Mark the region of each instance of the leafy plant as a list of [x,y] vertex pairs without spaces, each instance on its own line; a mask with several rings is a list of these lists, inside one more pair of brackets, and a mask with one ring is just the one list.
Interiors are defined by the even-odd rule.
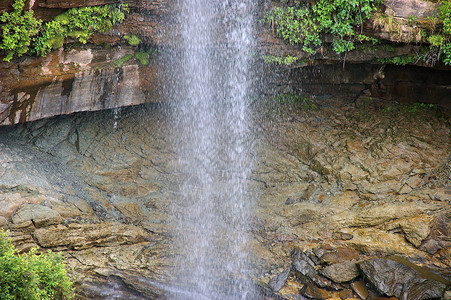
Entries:
[[151,51],[146,51],[148,52],[137,52],[135,53],[135,57],[143,66],[147,66],[149,64],[150,52]]
[[299,8],[291,7],[281,8],[283,7],[275,7],[271,14],[267,16],[266,21],[277,25],[277,34],[284,39],[288,41],[291,45],[300,44],[303,46],[303,50],[309,53],[314,53],[312,46],[319,46],[321,43],[319,36],[320,31],[309,9],[304,7]]
[[312,54],[321,46],[322,42],[320,38],[320,34],[329,33],[334,37],[332,45],[333,50],[338,54],[355,49],[355,41],[371,41],[376,44],[376,39],[370,38],[355,30],[359,27],[362,28],[363,22],[369,18],[372,12],[376,11],[376,7],[382,0],[338,0],[334,1],[324,0],[318,0],[313,6],[309,6],[298,1],[294,1],[293,5],[285,5],[275,8],[266,16],[265,21],[275,27],[277,35],[284,39],[293,45],[301,45],[303,51]]
[[451,65],[451,2],[449,1],[442,1],[442,4],[440,8],[441,14],[441,18],[443,22],[443,32],[444,40],[442,45],[440,45],[440,48],[443,55],[442,58],[443,62],[447,65]]
[[38,255],[35,248],[25,254],[18,254],[16,249],[12,244],[5,231],[0,230],[0,299],[11,300],[39,300],[62,299],[73,299],[73,290],[72,283],[68,278],[64,263],[63,264],[61,253],[56,254],[49,251]]
[[339,0],[333,1],[323,0],[319,0],[312,8],[315,14],[316,18],[322,32],[331,33],[334,35],[333,48],[338,54],[355,49],[354,42],[354,38],[356,35],[355,28],[363,26],[363,22],[370,18],[371,13],[376,10],[376,5],[382,1],[376,0]]
[[124,38],[128,43],[128,44],[132,46],[136,46],[140,44],[141,40],[135,35],[125,35]]
[[118,59],[113,62],[113,66],[116,68],[118,68],[122,67],[124,63],[133,58],[133,55],[131,54],[127,54],[122,57]]
[[404,55],[403,56],[399,56],[388,58],[387,58],[380,59],[376,60],[382,63],[387,64],[401,65],[403,66],[407,64],[411,64],[417,61],[418,59],[417,57]]
[[87,43],[88,39],[96,32],[106,32],[110,30],[114,24],[122,22],[128,9],[128,5],[110,5],[75,8],[71,9],[56,17],[51,21],[43,24],[41,20],[34,19],[33,11],[24,11],[25,0],[14,0],[12,12],[5,12],[0,16],[2,40],[0,44],[0,49],[6,51],[6,56],[4,60],[9,61],[15,56],[19,57],[26,53],[44,56],[48,54],[51,50],[62,46],[66,38],[72,38],[83,44]]
[[114,24],[122,22],[125,17],[125,12],[129,11],[127,6],[111,5],[104,6],[99,6],[75,8],[71,9],[56,17],[51,22],[45,23],[41,34],[36,40],[35,51],[38,55],[45,56],[53,49],[61,47],[67,37],[71,37],[84,45],[95,32],[106,32],[110,30]]
[[21,56],[29,51],[29,48],[33,38],[38,32],[41,25],[42,21],[34,18],[33,11],[23,11],[24,5],[24,0],[16,0],[13,4],[13,10],[11,13],[5,12],[0,16],[0,21],[4,23],[1,28],[1,33],[2,39],[0,43],[0,49],[4,50],[6,53],[5,61],[9,61],[15,56]]

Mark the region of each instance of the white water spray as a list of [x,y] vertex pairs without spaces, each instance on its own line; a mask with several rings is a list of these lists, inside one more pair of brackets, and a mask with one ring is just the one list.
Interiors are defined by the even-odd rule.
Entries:
[[252,196],[248,191],[247,183],[252,167],[252,161],[249,155],[252,148],[252,140],[249,108],[250,88],[250,62],[253,43],[254,5],[252,0],[180,0],[179,4],[181,8],[178,17],[181,33],[180,52],[172,57],[175,82],[170,92],[174,98],[172,113],[175,128],[180,132],[173,148],[179,157],[178,168],[180,192],[174,201],[173,210],[177,223],[175,237],[176,245],[181,253],[175,268],[176,284],[183,287],[185,294],[175,293],[172,298],[185,299],[198,299],[199,295],[208,299],[248,299],[253,292],[248,279],[248,259],[247,246]]

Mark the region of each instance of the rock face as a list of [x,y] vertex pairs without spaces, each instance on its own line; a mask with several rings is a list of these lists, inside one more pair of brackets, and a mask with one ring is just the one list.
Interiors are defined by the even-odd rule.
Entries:
[[134,52],[131,48],[124,48],[98,49],[73,49],[68,52],[61,51],[52,53],[45,58],[26,59],[18,64],[3,64],[0,68],[0,124],[7,125],[27,121],[31,121],[62,114],[68,114],[80,111],[90,111],[114,108],[123,106],[134,105],[155,101],[157,81],[155,77],[154,66],[140,66],[134,59],[129,64],[116,68],[114,63],[126,55],[133,56]]
[[[301,105],[286,105],[262,100],[255,108],[255,125],[259,127],[255,166],[249,184],[260,195],[253,206],[252,238],[249,242],[252,276],[263,288],[284,299],[298,299],[304,296],[332,298],[373,297],[394,295],[399,298],[438,294],[450,276],[449,208],[450,194],[449,170],[450,130],[447,111],[381,102],[365,104],[341,99],[311,99],[317,108],[308,111]],[[0,225],[9,231],[20,252],[34,247],[63,252],[77,282],[79,297],[104,299],[116,294],[155,299],[174,289],[173,258],[179,252],[172,243],[173,212],[186,207],[177,198],[177,158],[170,145],[177,136],[177,129],[168,120],[166,106],[148,105],[120,110],[82,113],[0,128]],[[413,274],[401,294],[393,294],[384,288],[374,288],[390,280],[391,268],[398,268],[402,274]],[[375,267],[380,258],[385,264],[377,265],[381,271],[364,276],[366,264]],[[407,259],[408,263],[393,262],[384,258],[395,255]],[[397,274],[393,286],[401,280]],[[419,270],[414,264],[425,266]]]

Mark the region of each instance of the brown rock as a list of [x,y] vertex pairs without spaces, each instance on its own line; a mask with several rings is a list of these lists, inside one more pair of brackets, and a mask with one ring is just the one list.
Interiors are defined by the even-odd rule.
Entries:
[[368,291],[368,289],[363,281],[356,281],[351,283],[351,287],[357,295],[363,299],[367,299],[369,294]]
[[318,299],[325,299],[334,297],[334,293],[333,292],[322,289],[313,284],[314,283],[308,282],[310,283],[307,283],[306,287],[303,292],[304,295],[311,298]]
[[353,235],[348,233],[340,232],[334,232],[332,233],[332,237],[333,239],[342,240],[351,240],[353,237]]
[[421,245],[422,241],[426,239],[430,233],[433,219],[433,217],[428,215],[421,215],[402,220],[399,223],[406,237],[406,239],[417,247]]
[[356,250],[349,248],[337,248],[332,251],[326,253],[320,257],[320,261],[323,263],[331,264],[335,264],[347,261],[356,260],[360,259],[359,258],[359,254]]
[[132,244],[144,241],[146,240],[148,234],[142,229],[138,227],[115,222],[110,223],[88,224],[80,224],[74,223],[67,226],[63,225],[59,225],[46,228],[37,229],[34,234],[37,241],[40,246],[45,248],[62,247],[72,249],[84,249],[96,246],[111,246],[125,244]]
[[354,279],[359,276],[359,271],[355,262],[351,261],[346,261],[344,262],[338,263],[330,265],[323,269],[322,274],[334,282],[339,283],[350,281]]

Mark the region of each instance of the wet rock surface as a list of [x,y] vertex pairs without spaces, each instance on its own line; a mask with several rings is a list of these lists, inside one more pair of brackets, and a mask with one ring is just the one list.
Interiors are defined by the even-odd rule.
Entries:
[[[177,12],[176,1],[148,0],[128,1],[131,9],[124,22],[107,33],[94,35],[88,45],[63,48],[54,51],[46,57],[21,57],[9,62],[0,62],[0,125],[8,125],[82,111],[94,111],[161,101],[159,84],[166,84],[164,64],[159,64],[157,52],[171,51],[180,47],[180,36],[174,28],[174,16]],[[449,68],[435,69],[430,67],[381,65],[374,60],[381,58],[390,58],[422,52],[420,45],[404,44],[392,44],[392,42],[410,42],[418,30],[415,25],[409,24],[409,17],[423,20],[438,10],[438,4],[427,1],[415,0],[394,1],[386,0],[380,10],[399,25],[387,27],[402,28],[397,30],[366,24],[365,33],[389,41],[390,52],[385,46],[362,45],[362,51],[353,51],[346,54],[346,68],[343,63],[343,55],[337,55],[327,47],[313,59],[306,57],[305,63],[290,67],[283,67],[272,64],[265,66],[262,61],[262,55],[285,56],[289,55],[298,57],[301,62],[303,54],[300,46],[293,46],[276,37],[270,26],[259,24],[257,30],[256,65],[262,75],[259,80],[264,81],[264,90],[276,92],[299,91],[315,94],[347,95],[353,98],[361,97],[363,102],[375,102],[380,99],[408,102],[414,101],[437,104],[450,108],[449,87],[451,80]],[[38,0],[29,2],[37,17],[47,21],[69,8],[91,5],[101,5],[121,2],[116,0],[76,1],[57,1]],[[123,35],[138,35],[142,42],[139,47],[130,47],[124,42]],[[277,1],[260,1],[259,14],[261,19]],[[146,51],[151,53],[148,65],[143,65],[133,56]],[[12,1],[0,0],[0,11],[11,9]]]
[[[411,112],[404,110],[386,111],[383,106],[360,106],[348,100],[324,97],[313,100],[318,109],[305,110],[302,106],[289,106],[272,102],[255,106],[254,121],[256,132],[256,166],[249,181],[250,187],[260,192],[254,206],[250,245],[252,278],[275,299],[329,298],[344,299],[376,299],[380,297],[396,297],[400,299],[426,299],[442,293],[451,275],[449,228],[450,208],[450,128],[448,112],[433,109]],[[171,270],[178,249],[172,244],[171,233],[174,227],[173,214],[191,204],[179,203],[178,190],[177,158],[170,144],[177,136],[177,129],[169,120],[167,106],[154,104],[121,110],[74,114],[0,129],[0,226],[9,230],[14,242],[22,252],[34,247],[63,252],[76,280],[81,298],[108,298],[105,290],[131,296],[135,293],[151,299],[165,296],[174,286]],[[402,281],[401,293],[382,287],[398,267],[407,278],[396,275],[388,287]],[[405,258],[411,265],[391,261],[385,258],[395,255]],[[387,107],[398,108],[394,103],[382,103]],[[366,271],[377,266],[380,272]],[[413,266],[423,266],[421,273]]]

